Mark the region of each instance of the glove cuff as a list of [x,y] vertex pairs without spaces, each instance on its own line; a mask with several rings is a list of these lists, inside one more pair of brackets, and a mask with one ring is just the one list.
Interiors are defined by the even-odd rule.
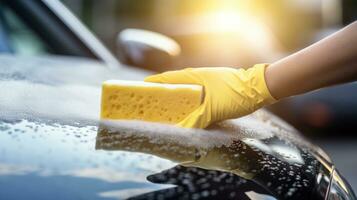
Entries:
[[264,98],[264,104],[266,105],[274,103],[277,101],[271,94],[268,87],[267,86],[265,76],[265,69],[270,65],[268,64],[257,64],[252,67],[257,70],[256,73],[257,78],[257,82],[255,86]]

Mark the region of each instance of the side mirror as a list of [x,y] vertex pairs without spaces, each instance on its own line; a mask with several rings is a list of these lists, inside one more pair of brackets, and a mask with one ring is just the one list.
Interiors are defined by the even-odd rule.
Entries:
[[125,64],[131,65],[159,72],[169,70],[168,66],[169,67],[173,64],[176,57],[180,55],[181,49],[178,43],[172,39],[164,35],[154,32],[145,30],[137,29],[125,29],[119,33],[117,39],[118,55]]

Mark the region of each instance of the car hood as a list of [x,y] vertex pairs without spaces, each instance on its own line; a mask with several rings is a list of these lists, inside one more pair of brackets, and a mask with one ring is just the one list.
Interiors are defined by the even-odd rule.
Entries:
[[[102,81],[109,79],[141,80],[150,73],[123,66],[117,70],[110,70],[101,64],[94,61],[71,58],[58,58],[48,57],[40,58],[0,56],[0,87],[2,91],[0,98],[0,197],[11,199],[122,199],[130,198],[139,199],[161,199],[177,197],[194,198],[243,198],[258,199],[293,198],[298,199],[311,198],[319,188],[324,179],[315,179],[321,170],[331,171],[331,165],[328,157],[320,150],[303,139],[296,130],[275,116],[262,110],[243,118],[226,121],[215,125],[206,130],[186,129],[168,125],[136,121],[99,121],[100,87]],[[327,189],[325,185],[320,196],[324,196]]]
[[73,122],[74,120],[96,121],[99,115],[101,84],[104,81],[110,79],[141,80],[146,76],[150,74],[150,72],[126,66],[121,66],[116,69],[109,69],[101,63],[93,60],[75,58],[71,57],[24,57],[4,56],[0,56],[0,76],[2,92],[0,99],[0,106],[2,113],[1,117],[20,119],[40,119]]

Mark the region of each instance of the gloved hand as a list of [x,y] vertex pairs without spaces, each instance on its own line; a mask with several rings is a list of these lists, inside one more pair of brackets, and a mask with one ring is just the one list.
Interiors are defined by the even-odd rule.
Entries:
[[203,86],[205,95],[203,103],[194,111],[188,115],[185,119],[178,123],[179,126],[190,128],[205,128],[211,124],[222,120],[240,117],[251,113],[265,105],[270,104],[276,101],[271,95],[267,87],[265,80],[265,72],[266,64],[258,64],[246,70],[222,67],[210,68],[187,68],[183,70],[175,71],[171,71],[160,74],[147,77],[145,81],[151,82],[181,84],[197,84]]

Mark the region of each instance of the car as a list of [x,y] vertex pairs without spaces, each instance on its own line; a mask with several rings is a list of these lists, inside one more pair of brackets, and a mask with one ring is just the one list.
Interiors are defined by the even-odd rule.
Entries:
[[[269,112],[261,110],[242,118],[225,121],[205,130],[180,128],[173,125],[169,125],[137,121],[99,121],[101,86],[102,81],[110,79],[141,80],[152,72],[121,64],[113,57],[116,62],[111,62],[99,56],[95,57],[80,55],[74,53],[45,55],[0,55],[0,199],[356,199],[351,187],[334,166],[330,158],[319,148],[311,143],[292,127]],[[101,43],[88,41],[83,46],[92,46],[94,50],[108,52],[104,46],[94,48]],[[10,1],[24,3],[15,6],[23,5],[27,2],[38,2],[44,10],[51,7],[42,2],[61,2],[53,1]],[[68,30],[74,36],[79,37],[62,20],[61,27]],[[49,16],[54,15],[61,21],[56,12],[48,9]]]
[[165,125],[147,122],[131,121],[99,121],[101,82],[108,79],[140,80],[150,72],[124,66],[116,70],[111,69],[102,63],[94,60],[61,56],[27,57],[3,55],[0,58],[0,111],[0,199],[7,199],[154,199],[355,199],[353,191],[335,168],[330,159],[322,150],[308,142],[294,129],[278,118],[264,111],[259,111],[249,116],[224,122],[206,130],[178,128],[172,125]]

